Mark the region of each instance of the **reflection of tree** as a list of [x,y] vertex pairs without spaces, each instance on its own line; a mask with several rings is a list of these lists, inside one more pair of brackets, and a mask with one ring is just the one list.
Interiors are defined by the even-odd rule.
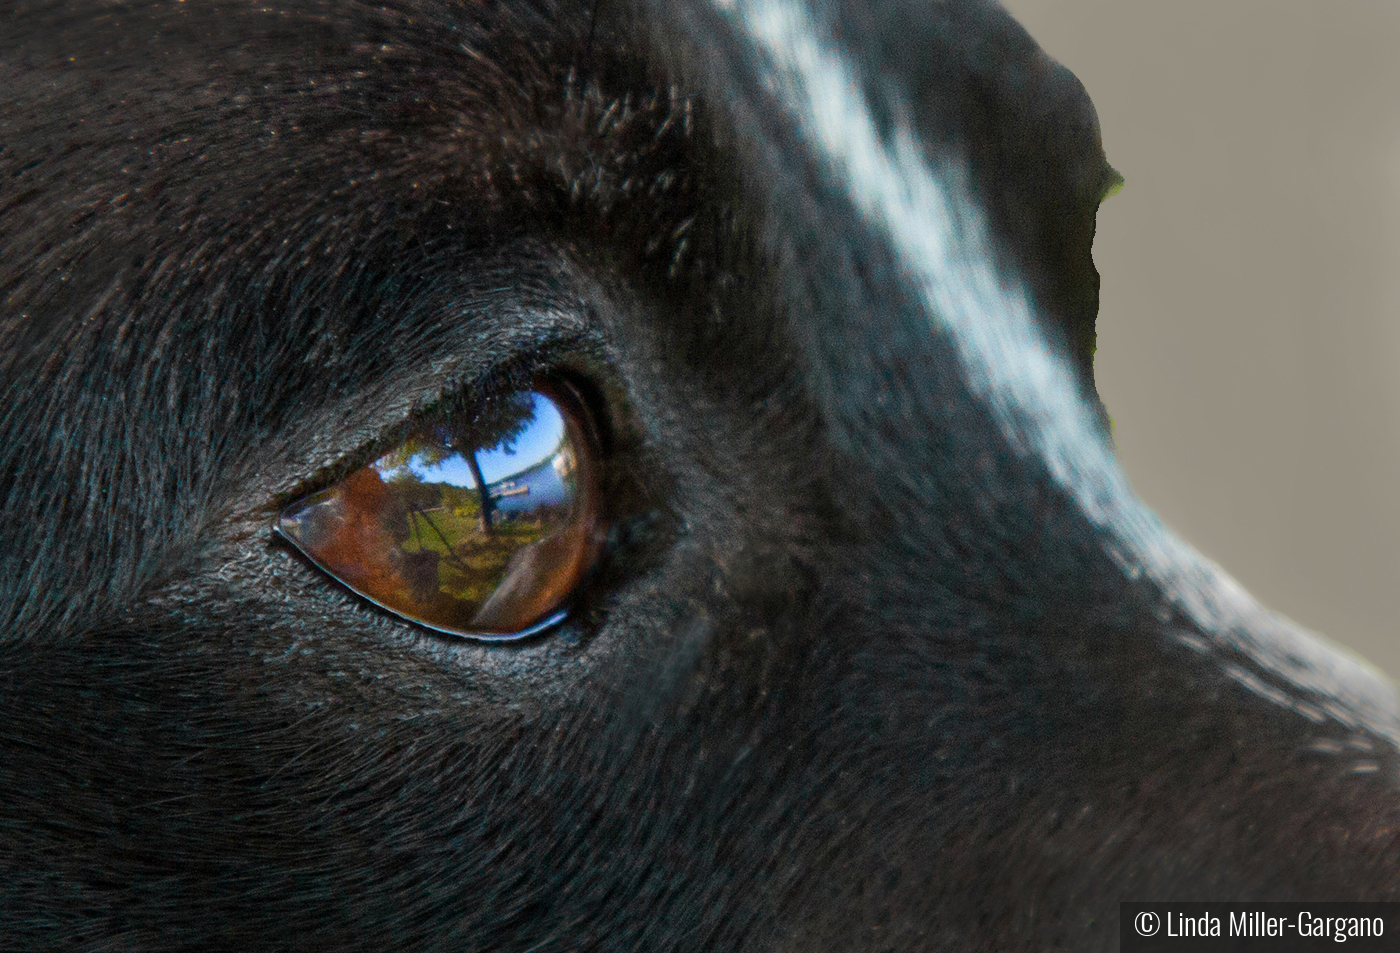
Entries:
[[494,532],[493,516],[494,506],[487,489],[485,481],[474,451],[468,451],[464,456],[471,471],[476,484],[480,500],[480,510],[479,519],[482,532],[489,535]]
[[459,454],[468,465],[474,479],[480,507],[479,522],[481,531],[488,535],[494,533],[494,506],[477,458],[478,450],[513,452],[515,443],[535,419],[533,392],[516,392],[508,397],[487,402],[473,418],[434,426],[431,430],[410,436],[395,455],[402,454],[403,463],[416,457],[429,467]]

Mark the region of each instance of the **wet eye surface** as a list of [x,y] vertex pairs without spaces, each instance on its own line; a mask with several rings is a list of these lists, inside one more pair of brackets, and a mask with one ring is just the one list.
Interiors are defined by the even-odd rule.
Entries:
[[480,639],[518,638],[534,634],[562,619],[569,599],[597,557],[602,531],[597,445],[582,403],[569,386],[551,382],[491,403],[469,419],[438,422],[411,433],[400,446],[332,486],[290,505],[279,517],[277,530],[316,564],[357,594],[407,619],[440,632]]

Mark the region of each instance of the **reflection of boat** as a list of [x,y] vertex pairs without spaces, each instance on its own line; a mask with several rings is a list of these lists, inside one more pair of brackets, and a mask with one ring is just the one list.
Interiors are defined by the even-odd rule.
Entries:
[[576,460],[571,446],[564,445],[554,457],[553,466],[556,473],[561,480],[566,479],[576,470]]

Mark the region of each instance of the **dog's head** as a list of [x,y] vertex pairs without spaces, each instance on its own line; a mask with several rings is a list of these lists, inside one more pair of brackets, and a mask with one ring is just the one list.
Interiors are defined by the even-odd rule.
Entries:
[[[1102,426],[1090,365],[1098,285],[1090,254],[1096,205],[1112,182],[1087,96],[999,7],[982,3],[675,2],[314,4],[26,6],[5,25],[1,460],[0,919],[17,944],[102,948],[847,949],[1109,947],[1119,898],[1390,897],[1394,882],[1396,702],[1380,680],[1270,617],[1159,524],[1127,489]],[[462,639],[384,610],[273,531],[281,513],[411,444],[426,422],[472,421],[546,379],[576,395],[599,514],[585,573],[568,584],[565,619],[519,640]],[[493,498],[477,472],[481,525]]]

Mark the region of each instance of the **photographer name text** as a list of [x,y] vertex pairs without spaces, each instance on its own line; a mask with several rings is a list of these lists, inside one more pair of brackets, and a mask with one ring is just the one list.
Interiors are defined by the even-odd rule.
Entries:
[[1225,918],[1208,913],[1197,916],[1186,916],[1169,911],[1165,912],[1162,934],[1167,937],[1272,937],[1293,936],[1330,939],[1340,943],[1352,938],[1379,937],[1385,933],[1382,917],[1347,917],[1317,916],[1305,910],[1292,917],[1272,916],[1262,912],[1229,913]]

